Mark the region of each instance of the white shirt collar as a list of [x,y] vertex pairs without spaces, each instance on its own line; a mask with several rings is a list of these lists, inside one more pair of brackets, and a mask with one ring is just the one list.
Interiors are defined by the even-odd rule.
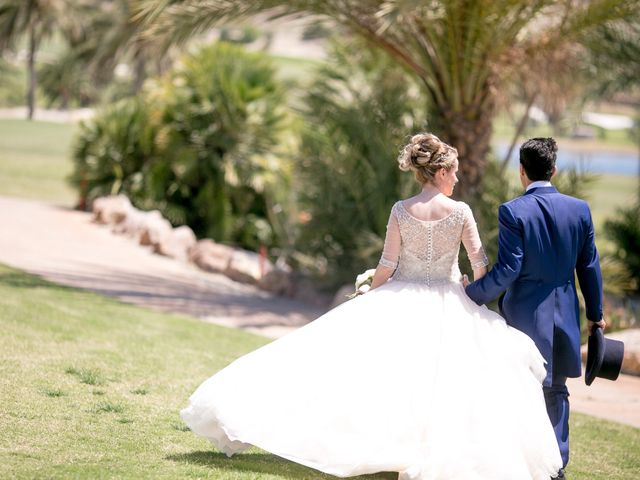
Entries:
[[542,187],[551,187],[552,185],[550,181],[535,181],[533,182],[527,186],[526,191],[529,191],[530,189]]

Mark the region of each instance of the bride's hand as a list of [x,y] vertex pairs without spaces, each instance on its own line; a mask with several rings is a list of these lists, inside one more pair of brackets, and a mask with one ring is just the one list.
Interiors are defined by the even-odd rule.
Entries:
[[461,279],[463,286],[464,287],[466,288],[470,283],[470,282],[467,275],[465,274],[464,274]]

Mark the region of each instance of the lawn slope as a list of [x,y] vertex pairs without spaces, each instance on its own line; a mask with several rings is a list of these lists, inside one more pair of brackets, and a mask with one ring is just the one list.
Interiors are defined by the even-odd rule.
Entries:
[[[224,480],[311,479],[332,478],[255,449],[231,459],[213,451],[210,445],[187,430],[178,415],[189,395],[201,381],[239,356],[266,343],[267,339],[182,316],[153,312],[92,293],[60,286],[0,265],[0,478],[212,478]],[[579,415],[572,415],[573,445],[570,479],[637,479],[640,475],[640,430]],[[394,473],[360,478],[395,479]]]

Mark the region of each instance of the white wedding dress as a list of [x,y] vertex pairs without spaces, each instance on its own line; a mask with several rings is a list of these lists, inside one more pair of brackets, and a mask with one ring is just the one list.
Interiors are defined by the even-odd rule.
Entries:
[[460,201],[444,219],[426,222],[411,215],[401,201],[392,208],[381,264],[397,268],[389,282],[334,309],[308,325],[238,359],[200,385],[181,414],[190,429],[230,456],[252,445],[307,466],[340,477],[387,471],[400,472],[400,480],[548,480],[563,465],[545,406],[541,384],[545,375],[544,360],[528,336],[507,326],[502,317],[470,300],[465,294],[458,265],[459,246],[462,240],[473,264],[487,264],[470,208]]

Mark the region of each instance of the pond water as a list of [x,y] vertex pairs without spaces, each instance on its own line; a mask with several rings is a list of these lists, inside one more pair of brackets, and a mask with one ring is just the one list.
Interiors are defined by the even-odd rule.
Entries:
[[[639,154],[628,152],[615,152],[599,151],[595,152],[586,150],[585,151],[564,149],[560,148],[558,152],[557,165],[560,170],[562,170],[573,167],[595,173],[610,174],[615,174],[629,176],[634,176],[638,175],[639,169]],[[509,145],[506,143],[499,143],[493,146],[498,159],[502,159],[506,154]],[[519,163],[518,148],[516,147],[511,155],[509,164],[513,167],[517,167]]]

